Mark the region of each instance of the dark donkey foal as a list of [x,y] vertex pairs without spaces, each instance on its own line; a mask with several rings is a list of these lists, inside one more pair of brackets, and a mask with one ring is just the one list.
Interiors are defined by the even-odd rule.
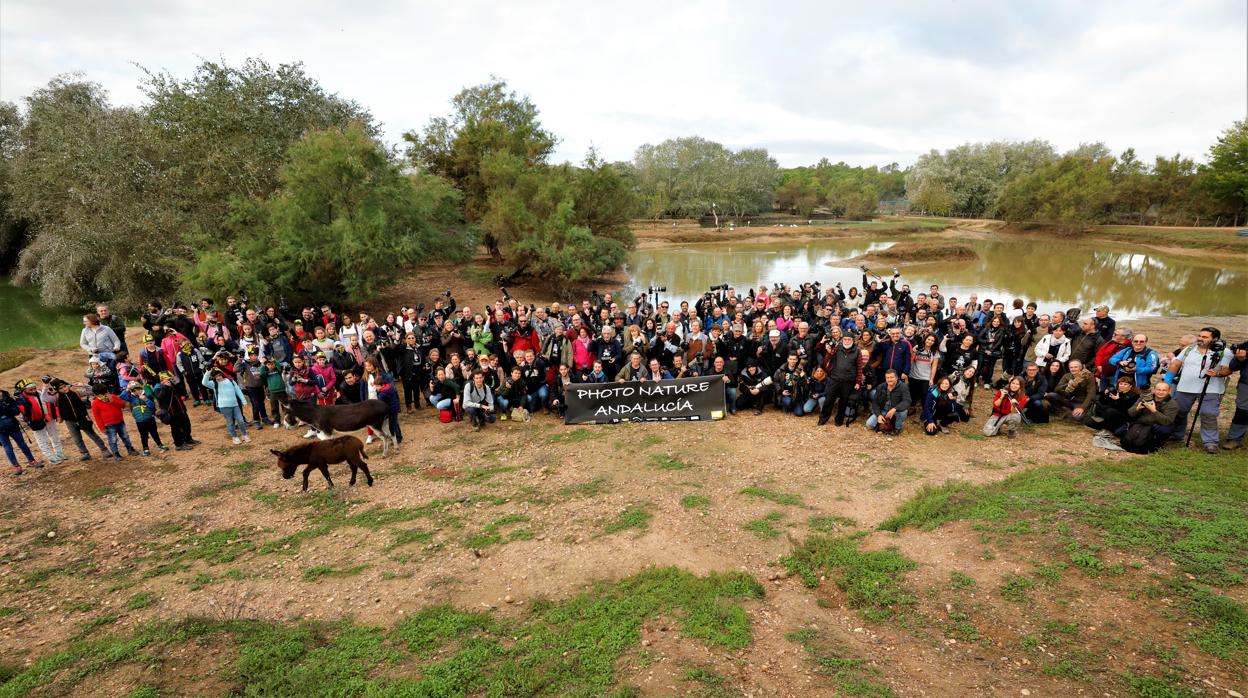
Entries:
[[363,470],[368,487],[373,485],[373,478],[365,462],[364,444],[355,436],[345,435],[330,439],[300,444],[284,451],[270,449],[278,458],[278,463],[283,479],[290,479],[294,476],[297,466],[306,464],[303,473],[303,491],[307,491],[310,470],[319,469],[330,487],[334,487],[327,465],[340,463],[345,461],[349,463],[351,472],[350,485],[355,485],[357,477],[357,469]]

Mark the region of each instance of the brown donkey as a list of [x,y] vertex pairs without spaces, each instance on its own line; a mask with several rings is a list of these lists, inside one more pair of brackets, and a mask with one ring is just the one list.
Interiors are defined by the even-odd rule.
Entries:
[[358,437],[345,435],[322,441],[312,441],[294,446],[284,451],[271,450],[278,458],[278,466],[284,479],[292,479],[298,466],[306,464],[303,473],[303,491],[307,491],[310,471],[318,468],[330,487],[334,487],[327,465],[348,462],[351,470],[351,478],[349,484],[353,486],[356,482],[358,470],[363,470],[368,487],[373,485],[373,478],[365,462],[364,445]]

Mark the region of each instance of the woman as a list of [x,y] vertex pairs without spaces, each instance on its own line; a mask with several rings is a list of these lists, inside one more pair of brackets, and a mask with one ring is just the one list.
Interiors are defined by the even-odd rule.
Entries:
[[977,354],[974,348],[975,338],[968,334],[962,338],[956,346],[950,347],[950,337],[946,337],[941,346],[942,359],[940,367],[942,375],[960,376],[968,368],[973,368],[978,374],[978,365]]
[[991,389],[992,378],[997,362],[1001,357],[1006,334],[1006,330],[1002,316],[994,314],[979,336],[979,374],[978,379],[982,384],[985,390]]
[[309,368],[310,372],[319,378],[319,389],[316,398],[318,405],[332,405],[334,401],[334,393],[337,383],[337,379],[334,369],[329,363],[327,355],[323,352],[318,351],[315,356],[315,363]]
[[550,397],[550,406],[560,418],[565,416],[567,408],[567,399],[566,392],[568,387],[575,382],[572,377],[571,371],[568,366],[561,364],[553,382]]
[[991,414],[983,428],[983,434],[988,437],[997,436],[1002,428],[1006,428],[1008,439],[1016,438],[1017,427],[1022,422],[1023,412],[1028,401],[1024,388],[1024,383],[1021,377],[1015,376],[1009,380],[1005,388],[996,391],[993,401]]
[[111,366],[117,351],[121,349],[121,341],[110,327],[102,324],[98,315],[94,313],[89,313],[83,316],[83,329],[80,335],[80,348],[90,356],[100,357],[102,362]]
[[1103,435],[1110,435],[1128,422],[1128,410],[1139,400],[1140,394],[1133,375],[1122,375],[1116,381],[1114,387],[1100,394],[1083,423],[1090,428],[1103,431]]
[[816,366],[806,387],[805,402],[797,412],[799,416],[804,414],[821,413],[828,398],[828,381],[826,372],[822,366]]
[[780,315],[775,319],[776,329],[788,336],[793,336],[795,327],[795,320],[793,314],[793,307],[786,303],[781,309]]
[[1003,363],[1003,372],[1005,376],[1010,377],[1021,375],[1026,361],[1025,346],[1029,332],[1026,327],[1023,317],[1021,313],[1009,322],[1005,332],[1001,348]]
[[250,441],[242,409],[247,404],[247,400],[242,390],[233,379],[225,375],[221,369],[215,368],[203,378],[204,385],[213,389],[214,393],[214,408],[221,413],[225,421],[228,433],[233,444],[238,445],[242,442]]
[[924,404],[926,394],[931,386],[931,381],[940,363],[940,353],[938,349],[938,341],[935,335],[927,334],[920,344],[915,344],[916,348],[912,359],[908,382],[909,389],[911,394],[912,404],[917,405]]
[[642,353],[646,353],[649,348],[639,325],[628,325],[623,342],[623,349],[624,355],[630,355],[635,349]]
[[445,368],[439,367],[430,383],[430,394],[429,401],[438,410],[452,410],[456,404],[460,391],[460,384],[449,376]]
[[[372,357],[368,357],[363,361],[362,368],[368,398],[380,400],[386,404],[388,409],[388,422],[389,430],[396,443],[401,443],[403,439],[398,419],[401,408],[399,396],[392,377],[380,368],[378,360]],[[370,441],[375,437],[370,433],[367,438]]]
[[579,330],[576,338],[571,344],[572,362],[572,368],[579,372],[588,371],[592,365],[595,357],[592,347],[592,340],[586,327],[582,325]]
[[925,391],[922,407],[921,418],[926,435],[933,435],[946,432],[948,426],[957,422],[964,422],[969,420],[969,416],[957,400],[951,379],[947,376],[940,376],[935,383]]
[[952,382],[951,390],[958,404],[964,411],[968,418],[974,415],[973,400],[976,382],[977,369],[973,366],[969,366],[963,369],[961,373],[951,376]]
[[489,353],[489,346],[494,338],[493,333],[486,323],[483,315],[479,313],[473,316],[472,323],[468,329],[467,334],[468,338],[478,355],[483,355]]
[[[461,400],[463,411],[469,416],[471,425],[472,431],[478,431],[487,423],[492,423],[495,419],[494,409],[495,403],[495,397],[493,391],[485,383],[485,374],[480,371],[473,371],[471,381],[465,388]],[[563,371],[567,370],[567,366],[560,366]]]

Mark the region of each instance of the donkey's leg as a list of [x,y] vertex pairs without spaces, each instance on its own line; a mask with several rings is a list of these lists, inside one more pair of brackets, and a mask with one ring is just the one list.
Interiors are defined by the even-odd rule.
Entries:
[[303,469],[303,485],[302,489],[305,493],[308,489],[309,483],[309,475],[314,466],[310,463]]
[[354,472],[357,468],[362,470],[366,478],[367,485],[371,487],[373,484],[373,478],[365,461],[361,458],[359,454],[354,454],[348,458],[353,471]]

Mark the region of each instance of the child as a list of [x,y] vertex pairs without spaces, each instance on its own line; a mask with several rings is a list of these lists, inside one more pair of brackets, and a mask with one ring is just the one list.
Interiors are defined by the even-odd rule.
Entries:
[[1012,377],[1006,387],[997,391],[993,399],[991,415],[984,425],[983,430],[984,435],[990,437],[998,435],[1003,426],[1006,430],[1008,438],[1012,439],[1016,437],[1017,426],[1022,422],[1022,412],[1026,405],[1027,399],[1023,386],[1023,380],[1019,377]]
[[247,403],[246,398],[238,384],[219,367],[214,367],[209,375],[205,376],[203,380],[204,385],[213,389],[214,393],[214,408],[221,413],[226,423],[227,430],[233,443],[237,445],[244,441],[250,442],[242,409]]
[[116,380],[114,372],[96,356],[91,356],[88,361],[88,368],[84,374],[88,384],[93,389],[98,386],[104,388],[106,392],[110,392],[116,389]]
[[264,361],[264,366],[261,370],[260,376],[269,404],[269,411],[273,428],[278,429],[285,422],[284,415],[286,409],[287,393],[285,374],[278,368],[276,358],[272,355],[267,355]]
[[124,420],[124,413],[121,400],[112,394],[103,386],[98,385],[93,388],[94,399],[91,406],[93,419],[98,429],[106,434],[109,450],[113,459],[118,461],[122,459],[117,442],[119,438],[125,446],[129,456],[138,454],[130,441]]
[[[141,381],[131,382],[128,388],[121,394],[121,398],[131,405],[131,411],[141,438],[142,452],[144,456],[150,456],[149,439],[155,442],[160,451],[164,452],[168,450],[162,443],[157,429],[156,406],[152,389]],[[158,375],[172,375],[166,371]]]

